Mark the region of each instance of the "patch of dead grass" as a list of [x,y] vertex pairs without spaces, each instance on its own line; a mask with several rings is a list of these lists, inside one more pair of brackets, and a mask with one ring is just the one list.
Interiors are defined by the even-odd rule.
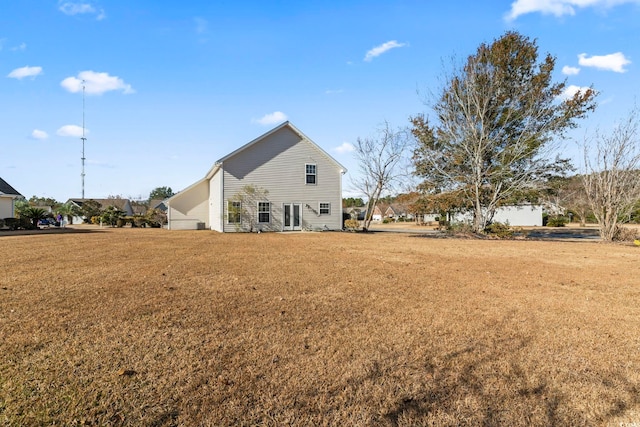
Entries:
[[157,230],[114,229],[102,233],[0,237],[0,424],[9,425],[421,425],[619,425],[640,421],[640,323],[638,247],[584,243],[425,239],[396,234],[321,233],[241,235]]

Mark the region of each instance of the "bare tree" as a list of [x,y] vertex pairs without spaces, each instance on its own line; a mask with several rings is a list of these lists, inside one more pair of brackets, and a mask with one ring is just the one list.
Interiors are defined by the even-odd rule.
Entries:
[[598,130],[593,137],[586,140],[584,146],[585,173],[583,177],[584,186],[591,209],[600,227],[600,236],[603,241],[612,241],[616,239],[621,224],[628,219],[629,215],[640,198],[640,141],[638,132],[640,128],[640,112],[636,106],[623,121],[616,125],[610,134],[604,134]]
[[379,128],[377,136],[373,138],[358,138],[355,147],[355,156],[359,164],[360,176],[353,181],[354,186],[367,197],[367,209],[363,225],[365,231],[369,229],[372,219],[374,209],[383,192],[392,189],[399,181],[401,177],[408,176],[405,161],[407,161],[407,150],[411,141],[409,132],[403,129],[393,130],[386,121],[383,126]]
[[564,177],[552,180],[549,187],[547,197],[548,211],[557,214],[565,214],[570,211],[576,214],[580,223],[580,226],[585,227],[587,215],[591,212],[585,189],[583,182],[583,177],[580,175],[574,175],[569,177]]

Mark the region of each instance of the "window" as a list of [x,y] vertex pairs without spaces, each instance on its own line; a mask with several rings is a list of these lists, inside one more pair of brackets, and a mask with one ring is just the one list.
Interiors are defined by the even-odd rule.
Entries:
[[270,202],[258,202],[258,223],[270,223]]
[[330,203],[319,203],[319,211],[320,215],[329,215],[330,213]]
[[307,164],[305,165],[306,173],[306,184],[308,184],[315,185],[317,181],[316,180],[316,164]]
[[237,224],[241,222],[241,201],[228,201],[228,224]]

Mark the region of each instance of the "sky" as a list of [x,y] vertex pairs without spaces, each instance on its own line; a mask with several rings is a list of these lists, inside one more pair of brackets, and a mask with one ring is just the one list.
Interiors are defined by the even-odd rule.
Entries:
[[474,53],[480,44],[494,41],[508,31],[516,31],[536,41],[541,55],[548,53],[556,57],[555,82],[566,81],[569,91],[591,86],[599,92],[597,108],[563,144],[564,153],[579,160],[578,141],[597,128],[605,131],[631,111],[640,92],[640,0],[525,0],[481,2],[473,0],[436,1],[414,0],[236,1],[78,0],[1,0],[0,9],[0,176],[26,197],[51,197],[61,202],[82,196],[82,161],[84,144],[84,192],[87,199],[120,195],[132,199],[146,199],[153,188],[168,186],[176,193],[204,177],[214,162],[287,120],[348,169],[343,179],[344,197],[359,195],[351,184],[359,169],[352,149],[357,139],[373,137],[385,121],[392,127],[407,127],[411,116],[430,113],[430,96],[437,94],[452,63]]

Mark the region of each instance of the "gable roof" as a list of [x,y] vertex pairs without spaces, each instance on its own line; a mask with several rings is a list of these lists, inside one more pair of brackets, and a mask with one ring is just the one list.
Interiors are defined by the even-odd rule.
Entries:
[[225,161],[248,149],[254,145],[259,143],[268,137],[286,127],[295,133],[302,139],[308,142],[322,154],[338,167],[342,172],[343,174],[347,172],[346,168],[338,162],[324,150],[288,121],[286,121],[281,124],[230,153],[216,161],[205,177],[207,179],[211,178],[219,170],[223,163]]
[[102,207],[114,206],[115,207],[126,212],[132,211],[131,204],[129,199],[115,199],[109,198],[105,199],[101,199],[85,198],[86,199],[78,198],[72,198],[67,201],[73,203],[81,207],[85,201],[92,200],[96,202]]
[[0,195],[2,195],[22,196],[21,194],[5,181],[1,178],[0,179]]
[[163,211],[167,211],[166,203],[164,202],[168,199],[150,199],[148,205],[149,205],[149,209],[159,209]]

